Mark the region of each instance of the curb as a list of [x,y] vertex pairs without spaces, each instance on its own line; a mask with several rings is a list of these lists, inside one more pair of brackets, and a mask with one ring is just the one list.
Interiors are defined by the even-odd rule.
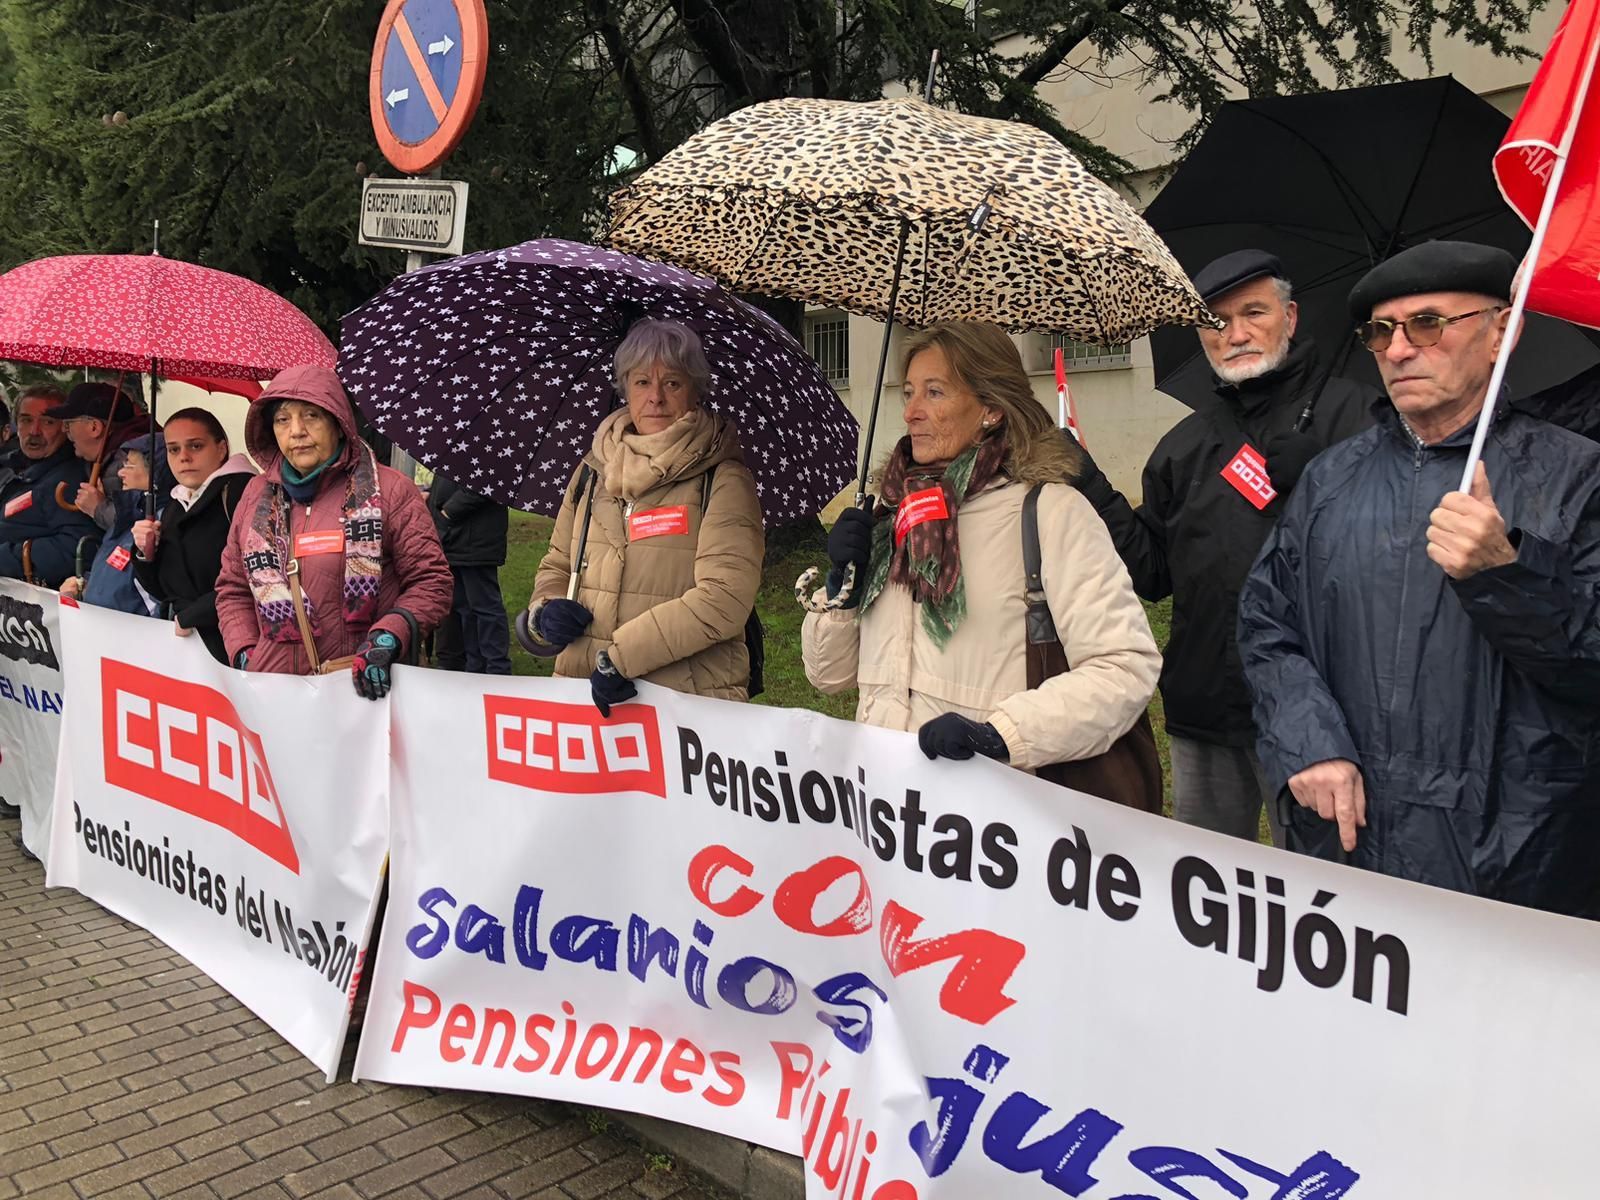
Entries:
[[636,1113],[608,1110],[608,1115],[646,1147],[673,1155],[685,1167],[741,1200],[804,1200],[805,1190],[802,1161],[798,1157],[699,1128]]

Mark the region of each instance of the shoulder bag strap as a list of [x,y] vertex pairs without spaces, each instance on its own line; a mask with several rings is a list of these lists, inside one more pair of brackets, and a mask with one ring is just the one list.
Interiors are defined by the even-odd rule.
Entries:
[[1042,484],[1034,484],[1027,493],[1022,508],[1022,530],[1025,579],[1027,685],[1030,690],[1039,687],[1046,679],[1067,672],[1070,668],[1058,635],[1043,587],[1041,550],[1038,527],[1037,507]]
[[712,491],[713,481],[716,469],[715,464],[702,475],[702,495],[701,500],[702,518],[708,509]]
[[303,645],[311,665],[311,674],[320,674],[322,664],[316,649],[310,623],[305,609],[299,575],[300,565],[297,557],[290,559],[287,570],[287,575],[292,603]]

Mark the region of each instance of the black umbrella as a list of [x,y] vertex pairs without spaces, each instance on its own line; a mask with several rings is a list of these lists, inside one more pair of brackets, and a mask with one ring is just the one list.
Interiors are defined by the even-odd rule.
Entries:
[[[1326,370],[1379,386],[1373,355],[1355,344],[1345,298],[1362,273],[1402,249],[1432,239],[1458,239],[1500,246],[1520,258],[1529,244],[1529,230],[1501,199],[1490,165],[1510,122],[1507,117],[1449,76],[1440,78],[1331,92],[1230,102],[1221,108],[1203,137],[1144,214],[1191,274],[1219,255],[1250,246],[1269,251],[1283,260],[1299,305],[1299,335],[1316,341]],[[1531,314],[1507,376],[1514,396],[1557,385],[1600,360],[1594,333]],[[1193,330],[1169,328],[1151,335],[1156,387],[1192,406],[1211,393],[1215,381]]]

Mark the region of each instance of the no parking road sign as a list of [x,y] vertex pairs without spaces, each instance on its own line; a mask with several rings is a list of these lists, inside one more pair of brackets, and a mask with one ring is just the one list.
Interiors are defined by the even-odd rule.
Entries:
[[423,174],[439,164],[457,145],[474,115],[482,93],[488,48],[487,21],[483,0],[389,0],[376,35],[370,75],[369,100],[372,122],[380,149],[393,166],[410,174]]

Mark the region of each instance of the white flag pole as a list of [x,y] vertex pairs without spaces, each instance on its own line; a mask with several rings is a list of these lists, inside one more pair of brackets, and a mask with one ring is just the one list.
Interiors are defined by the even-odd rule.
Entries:
[[1532,280],[1554,208],[1600,50],[1600,38],[1590,48],[1567,126],[1563,133],[1527,254],[1518,281],[1504,338],[1494,366],[1459,489],[1463,493],[1469,492],[1477,464],[1480,460],[1514,343],[1519,332]]

